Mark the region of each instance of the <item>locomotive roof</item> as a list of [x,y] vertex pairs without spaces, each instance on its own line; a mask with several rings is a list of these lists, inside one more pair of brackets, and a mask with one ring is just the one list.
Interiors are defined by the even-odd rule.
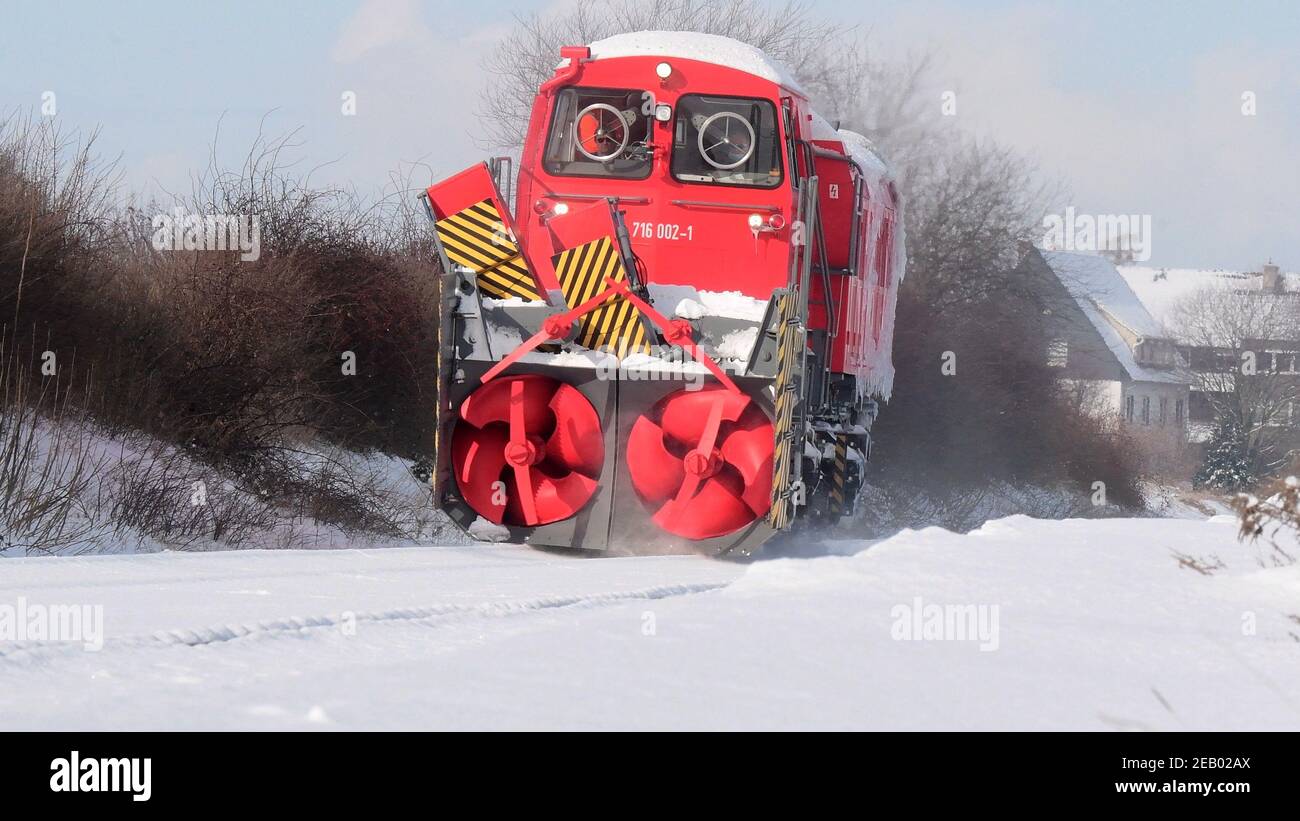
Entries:
[[865,136],[859,133],[844,129],[840,129],[837,133],[838,137],[843,143],[847,152],[858,164],[865,171],[871,171],[886,179],[893,179],[888,167],[877,151],[873,143]]
[[[801,95],[806,96],[793,74],[788,68],[759,49],[728,37],[694,32],[672,31],[640,31],[615,35],[589,44],[592,59],[604,59],[622,57],[657,57],[687,59],[719,65],[754,75],[780,85]],[[560,68],[568,65],[568,59],[560,62]]]

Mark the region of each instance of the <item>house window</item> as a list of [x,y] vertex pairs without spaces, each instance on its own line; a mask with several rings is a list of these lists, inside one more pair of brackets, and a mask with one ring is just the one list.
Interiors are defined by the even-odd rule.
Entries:
[[1174,364],[1174,351],[1172,343],[1168,340],[1162,339],[1147,339],[1138,344],[1135,348],[1135,356],[1139,364],[1159,366],[1168,366]]
[[1168,400],[1167,397],[1159,397],[1159,404],[1158,423],[1160,427],[1165,427],[1167,419]]
[[1131,424],[1134,420],[1135,397],[1131,396],[1127,396],[1126,405],[1126,410],[1125,414],[1126,420]]
[[1184,401],[1180,399],[1175,402],[1175,424],[1180,427],[1183,425],[1184,405]]
[[1144,396],[1142,404],[1142,421],[1143,425],[1149,425],[1151,420],[1150,413],[1151,402],[1149,396]]
[[1068,362],[1068,341],[1062,338],[1058,338],[1050,341],[1048,345],[1047,354],[1047,365],[1050,367],[1063,368],[1067,366]]
[[1274,373],[1282,373],[1291,374],[1296,373],[1296,353],[1291,351],[1267,351],[1269,361],[1270,371]]

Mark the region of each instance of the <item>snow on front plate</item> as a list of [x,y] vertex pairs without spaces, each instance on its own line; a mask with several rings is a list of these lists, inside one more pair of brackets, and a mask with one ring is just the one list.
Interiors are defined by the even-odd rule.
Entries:
[[510,537],[510,532],[508,528],[502,525],[494,523],[479,515],[467,529],[467,533],[473,538],[479,541],[496,543],[508,541]]

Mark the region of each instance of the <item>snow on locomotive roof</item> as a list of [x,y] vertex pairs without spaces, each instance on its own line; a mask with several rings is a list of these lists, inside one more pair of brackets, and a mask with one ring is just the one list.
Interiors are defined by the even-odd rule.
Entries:
[[892,178],[888,167],[877,152],[873,143],[864,135],[845,129],[840,129],[837,133],[846,150],[864,171],[872,170],[880,174],[882,178]]
[[813,140],[836,141],[843,143],[846,152],[865,171],[874,171],[884,178],[890,178],[888,167],[869,138],[859,133],[845,129],[838,129],[823,116],[814,112],[811,114],[812,126],[812,136]]
[[816,112],[811,112],[812,130],[812,139],[819,140],[842,141],[842,136],[831,122]]
[[[789,69],[757,48],[728,37],[694,32],[670,31],[641,31],[615,35],[589,44],[592,59],[644,56],[687,59],[721,65],[751,74],[778,84],[802,95],[803,91]],[[569,64],[567,59],[560,62],[560,68]]]

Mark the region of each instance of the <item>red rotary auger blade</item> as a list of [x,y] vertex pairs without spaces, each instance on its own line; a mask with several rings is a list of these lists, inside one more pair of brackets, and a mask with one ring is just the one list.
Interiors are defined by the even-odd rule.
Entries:
[[497,379],[479,388],[462,403],[459,422],[453,435],[453,469],[463,497],[470,507],[490,521],[520,526],[537,526],[569,518],[581,510],[594,495],[604,458],[604,440],[597,412],[579,390],[544,375],[528,374]]
[[641,500],[654,511],[653,520],[664,530],[687,539],[698,540],[725,535],[740,529],[768,511],[774,446],[774,428],[761,409],[746,396],[723,388],[680,392],[666,397],[648,414],[637,419],[632,428],[627,447],[628,462],[634,487]]

